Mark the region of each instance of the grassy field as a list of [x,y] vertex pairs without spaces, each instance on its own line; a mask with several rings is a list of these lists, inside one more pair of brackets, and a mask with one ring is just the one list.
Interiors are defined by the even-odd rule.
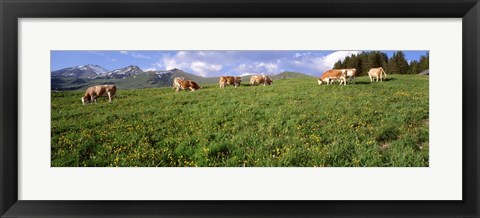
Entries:
[[365,166],[374,167],[409,166],[424,167],[429,165],[429,92],[429,76],[407,75],[389,75],[389,81],[370,83],[367,77],[359,77],[354,84],[345,86],[333,85],[318,85],[315,79],[306,78],[277,80],[270,86],[243,86],[236,88],[229,86],[222,90],[215,83],[195,92],[174,92],[172,88],[162,88],[135,90],[118,90],[116,99],[110,104],[106,98],[101,98],[98,103],[82,106],[80,99],[84,92],[52,92],[51,121],[51,166],[93,166],[221,166],[236,167],[267,166],[348,167]]

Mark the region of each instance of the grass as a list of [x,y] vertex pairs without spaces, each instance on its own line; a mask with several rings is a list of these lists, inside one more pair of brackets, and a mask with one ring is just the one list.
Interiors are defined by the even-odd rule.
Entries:
[[305,78],[278,80],[270,86],[248,86],[219,88],[215,83],[195,92],[174,92],[172,88],[160,88],[136,90],[119,90],[112,104],[104,98],[100,99],[98,103],[82,106],[80,99],[84,92],[52,92],[51,166],[89,166],[139,166],[143,167],[158,166],[196,166],[241,167],[260,166],[273,167],[277,166],[314,167],[400,167],[407,166],[424,167],[429,165],[429,129],[428,76],[406,75],[389,75],[389,81],[370,83],[367,77],[358,77],[355,84],[345,86],[333,85],[317,85],[315,79]]

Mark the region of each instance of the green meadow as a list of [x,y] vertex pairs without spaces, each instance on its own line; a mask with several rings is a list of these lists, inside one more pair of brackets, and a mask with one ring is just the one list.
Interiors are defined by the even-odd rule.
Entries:
[[112,104],[105,98],[100,98],[97,104],[82,105],[80,99],[84,91],[51,92],[51,166],[56,167],[213,167],[429,167],[429,77],[416,75],[389,75],[387,81],[370,83],[368,77],[361,77],[348,86],[317,84],[315,77],[277,80],[270,86],[255,86],[243,85],[237,88],[228,85],[225,89],[219,89],[218,84],[203,85],[203,89],[193,92],[175,92],[172,87],[128,90],[119,89]]

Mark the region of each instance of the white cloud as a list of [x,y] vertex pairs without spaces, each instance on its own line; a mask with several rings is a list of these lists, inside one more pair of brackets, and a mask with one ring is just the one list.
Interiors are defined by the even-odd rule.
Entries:
[[223,68],[223,64],[228,63],[225,59],[222,59],[219,52],[209,51],[180,51],[173,55],[164,55],[160,60],[155,63],[156,66],[161,67],[166,70],[169,70],[175,68],[183,70],[187,72],[206,77],[215,76],[219,76],[220,72]]
[[361,51],[336,51],[338,52],[334,52],[324,57],[317,61],[318,63],[323,65],[324,68],[328,69],[332,69],[335,63],[339,61],[339,60],[343,61],[345,58],[346,57],[355,54],[355,55],[361,53]]
[[212,73],[217,73],[222,69],[222,65],[216,64],[208,64],[204,62],[198,61],[194,62],[193,62],[190,67],[194,72],[201,76],[205,77]]
[[121,54],[128,54],[128,51],[120,51]]
[[241,64],[234,68],[234,71],[239,74],[244,75],[265,74],[275,74],[279,73],[279,68],[278,64],[261,62],[253,62],[255,63],[245,64]]

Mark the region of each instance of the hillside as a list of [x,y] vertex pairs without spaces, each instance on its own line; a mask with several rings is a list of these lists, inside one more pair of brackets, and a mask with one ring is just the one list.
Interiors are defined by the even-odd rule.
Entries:
[[370,83],[368,77],[358,77],[356,83],[345,86],[333,85],[317,85],[315,78],[300,78],[277,80],[270,86],[249,86],[218,88],[218,84],[204,85],[203,89],[193,92],[175,92],[170,87],[135,90],[119,89],[112,103],[101,97],[96,104],[82,105],[79,99],[84,91],[60,92],[51,92],[51,167],[106,167],[110,166],[169,167],[194,166],[205,167],[277,167],[429,167],[429,77],[416,75],[389,75],[389,81]]
[[297,72],[291,72],[287,71],[275,75],[271,75],[271,78],[274,80],[284,79],[299,78],[316,78],[313,76]]

